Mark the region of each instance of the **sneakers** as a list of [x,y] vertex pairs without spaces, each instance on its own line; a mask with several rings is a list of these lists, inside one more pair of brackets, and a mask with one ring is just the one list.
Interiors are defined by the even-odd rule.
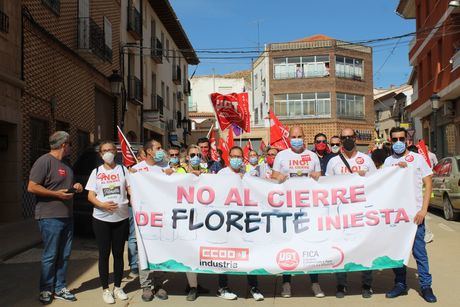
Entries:
[[325,295],[323,291],[321,289],[319,283],[313,283],[312,286],[312,290],[316,298],[321,298],[325,297]]
[[187,301],[195,301],[197,297],[198,293],[198,291],[196,287],[191,287],[189,290],[187,295],[186,298]]
[[291,286],[290,282],[283,282],[282,287],[281,296],[284,298],[290,298],[291,296]]
[[160,287],[162,286],[158,286],[157,290],[155,292],[155,297],[161,300],[166,300],[168,299],[168,295],[166,291],[162,288]]
[[252,287],[250,290],[250,292],[255,301],[260,301],[264,300],[264,297],[260,291],[257,287]]
[[48,291],[41,291],[39,295],[39,301],[44,305],[46,305],[51,304],[53,299],[52,292]]
[[124,292],[122,288],[119,288],[115,287],[114,290],[114,296],[118,299],[123,300],[127,300],[128,298],[127,294]]
[[433,292],[432,288],[430,287],[426,287],[421,290],[421,294],[425,301],[429,303],[433,303],[437,302],[437,299]]
[[114,304],[115,302],[115,300],[112,293],[109,289],[104,289],[103,292],[102,297],[104,302],[108,304]]
[[217,292],[217,296],[226,300],[233,300],[237,299],[237,295],[230,291],[231,290],[227,287],[223,287],[225,288],[219,288]]
[[363,286],[362,289],[362,297],[365,298],[371,298],[373,294],[373,291],[371,287],[369,286]]
[[338,285],[340,286],[337,286],[336,298],[344,298],[346,294],[346,287],[342,286]]
[[75,301],[77,300],[74,294],[73,294],[66,288],[62,288],[62,289],[54,294],[54,298],[59,299],[61,299],[67,301]]
[[408,294],[407,289],[408,288],[404,285],[399,283],[397,283],[392,290],[386,293],[386,298],[395,298],[399,296],[406,295]]
[[147,287],[142,289],[142,295],[141,297],[144,302],[148,302],[153,300],[154,296],[152,289],[149,287]]

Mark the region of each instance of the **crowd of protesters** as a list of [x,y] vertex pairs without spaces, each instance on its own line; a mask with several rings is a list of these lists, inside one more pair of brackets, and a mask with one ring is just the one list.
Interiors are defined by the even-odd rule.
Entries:
[[[166,149],[156,140],[149,140],[137,153],[139,162],[128,169],[114,161],[117,151],[116,145],[111,141],[99,143],[99,153],[103,163],[93,170],[85,187],[88,192],[88,200],[94,207],[92,223],[99,254],[98,267],[103,301],[111,305],[117,300],[127,300],[128,296],[121,287],[124,264],[123,257],[125,242],[128,241],[129,278],[139,278],[143,301],[150,301],[155,297],[161,300],[168,299],[163,273],[146,270],[139,270],[137,252],[135,223],[129,201],[131,174],[137,172],[156,172],[167,176],[175,174],[238,174],[242,176],[254,176],[280,183],[295,177],[309,177],[316,180],[321,176],[332,176],[355,173],[361,176],[367,176],[384,167],[408,167],[414,169],[418,211],[413,221],[418,225],[413,246],[413,254],[417,264],[421,295],[427,302],[437,302],[432,290],[425,236],[425,222],[432,185],[432,171],[423,157],[407,145],[407,131],[399,126],[390,131],[391,141],[376,148],[370,153],[358,152],[355,131],[347,127],[328,139],[324,132],[314,136],[312,151],[307,148],[303,128],[291,127],[288,141],[289,148],[283,150],[268,146],[261,153],[251,150],[246,157],[242,148],[237,145],[229,149],[227,166],[219,149],[212,159],[210,143],[207,138],[200,138],[196,145],[190,145],[187,149],[173,146]],[[38,221],[44,245],[41,265],[40,292],[39,300],[44,304],[49,304],[55,298],[74,302],[77,298],[67,289],[66,274],[72,246],[73,230],[72,210],[74,194],[83,192],[82,183],[75,183],[72,169],[63,158],[70,153],[71,144],[67,132],[57,131],[49,139],[51,150],[36,161],[31,169],[28,190],[37,196],[35,215]],[[394,288],[385,294],[388,299],[407,294],[406,267],[394,269],[395,279]],[[198,284],[198,275],[194,273],[185,273],[188,284],[186,300],[194,301],[200,294],[210,292]],[[219,273],[217,296],[229,300],[237,299],[237,295],[229,288],[227,275]],[[363,298],[372,298],[372,271],[362,271],[361,293]],[[335,294],[337,298],[346,297],[348,289],[346,273],[336,273],[337,290]],[[258,301],[263,300],[264,296],[258,286],[257,276],[247,275],[251,296]],[[326,296],[321,288],[318,274],[309,274],[313,296],[320,298]],[[284,273],[280,296],[287,298],[292,296],[291,275]],[[113,291],[109,287],[109,258],[111,252],[113,256]],[[300,167],[294,167],[293,160],[309,161]]]

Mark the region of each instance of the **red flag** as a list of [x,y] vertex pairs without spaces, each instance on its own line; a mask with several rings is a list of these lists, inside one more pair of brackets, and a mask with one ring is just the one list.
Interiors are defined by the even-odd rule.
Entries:
[[249,153],[252,149],[253,150],[251,141],[249,140],[251,139],[249,139],[245,146],[243,150],[243,155],[245,160],[248,161],[249,161]]
[[223,138],[219,138],[218,144],[218,148],[222,151],[222,157],[221,157],[223,161],[224,161],[226,165],[228,165],[229,159],[228,147],[224,139]]
[[270,146],[282,149],[286,149],[289,147],[288,142],[289,132],[281,123],[271,110],[269,111],[270,129]]
[[210,133],[209,138],[209,142],[211,149],[211,158],[213,161],[217,161],[218,157],[217,148],[217,144],[215,136],[215,132],[213,128],[212,127]]
[[259,148],[261,152],[265,152],[264,151],[266,147],[266,145],[262,139],[259,147]]
[[120,144],[122,155],[122,161],[125,166],[128,167],[138,163],[138,162],[134,154],[128,141],[124,135],[119,127],[117,125],[118,133],[118,137]]
[[234,123],[245,131],[250,133],[250,115],[248,103],[248,92],[244,93],[232,93],[227,95],[223,95],[218,93],[212,93],[210,96],[211,101],[213,106],[221,129],[224,130]]
[[227,141],[226,141],[228,149],[229,151],[234,145],[234,141],[233,130],[231,129],[229,129],[227,136]]
[[424,157],[430,168],[432,167],[430,159],[429,160],[428,150],[424,141],[425,140],[420,140],[416,146],[417,146],[419,154],[420,154]]

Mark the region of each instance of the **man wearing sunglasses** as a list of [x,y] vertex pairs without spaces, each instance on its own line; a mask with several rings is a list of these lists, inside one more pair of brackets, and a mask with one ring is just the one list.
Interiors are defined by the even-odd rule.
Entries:
[[176,146],[171,146],[168,151],[169,163],[170,168],[176,173],[182,174],[186,173],[186,170],[181,166],[180,155],[180,147]]
[[[384,163],[384,167],[396,166],[413,168],[415,177],[415,186],[417,207],[418,211],[414,219],[414,223],[418,225],[412,251],[417,264],[418,273],[422,296],[428,303],[435,303],[437,299],[432,290],[432,277],[429,271],[429,263],[426,248],[426,242],[424,241],[425,233],[425,224],[424,220],[428,210],[429,202],[432,189],[432,171],[424,159],[420,154],[408,151],[406,143],[407,131],[403,128],[399,127],[395,127],[390,130],[390,134],[392,145],[393,155],[387,158]],[[385,294],[387,298],[394,298],[403,295],[407,295],[407,286],[406,279],[407,269],[405,265],[401,268],[397,268],[393,269],[395,276],[395,284],[393,289]],[[423,185],[425,188],[423,192]]]
[[[331,176],[355,173],[359,174],[361,176],[365,176],[376,171],[377,170],[372,160],[369,156],[358,151],[356,147],[356,136],[354,130],[350,128],[346,128],[341,131],[340,139],[343,151],[329,161],[326,171],[326,176]],[[372,282],[372,271],[362,271],[362,298],[370,298],[373,293],[371,286]],[[336,297],[341,298],[345,297],[347,290],[347,273],[336,273],[337,283],[337,288]]]

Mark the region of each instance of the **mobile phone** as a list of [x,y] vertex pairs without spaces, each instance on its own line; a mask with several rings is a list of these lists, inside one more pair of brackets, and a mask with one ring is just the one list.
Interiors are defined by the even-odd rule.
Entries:
[[73,188],[69,188],[66,192],[67,193],[75,193],[78,191],[76,189],[72,187]]

